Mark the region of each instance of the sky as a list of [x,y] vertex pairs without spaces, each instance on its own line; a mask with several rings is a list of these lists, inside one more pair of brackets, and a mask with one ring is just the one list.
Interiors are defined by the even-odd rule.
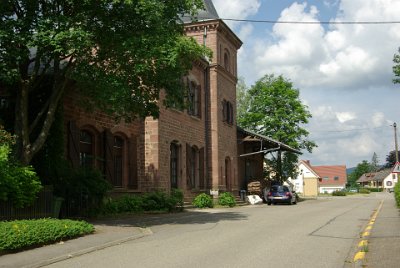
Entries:
[[385,164],[387,155],[395,148],[393,123],[400,125],[400,84],[393,84],[393,57],[400,46],[400,23],[384,24],[327,24],[323,22],[400,21],[400,0],[316,0],[300,1],[278,0],[212,0],[220,18],[271,21],[298,21],[315,22],[315,24],[289,24],[225,21],[244,43],[238,54],[238,75],[243,78],[247,86],[251,86],[259,79],[267,74],[281,75],[290,80],[299,91],[301,100],[313,116],[305,127],[310,132],[309,139],[315,141],[318,145],[311,154],[304,151],[300,158],[311,161],[311,165],[345,165],[350,169],[365,160],[370,162],[375,152],[380,164]]

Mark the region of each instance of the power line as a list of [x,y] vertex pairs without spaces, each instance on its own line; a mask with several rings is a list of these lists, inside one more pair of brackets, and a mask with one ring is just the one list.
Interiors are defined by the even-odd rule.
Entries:
[[270,20],[259,20],[239,19],[226,18],[222,18],[220,19],[228,21],[247,22],[259,23],[280,24],[333,24],[331,25],[340,24],[348,24],[352,25],[365,24],[400,24],[400,21],[290,21]]
[[[293,21],[271,20],[260,20],[246,19],[224,18],[219,18],[219,19],[227,21],[242,22],[261,23],[274,24],[315,24],[336,25],[344,24],[351,25],[363,25],[361,24],[367,25],[394,24],[400,24],[400,21]],[[200,21],[205,20],[209,20],[213,18],[199,17],[194,17],[196,19]],[[193,18],[193,17],[187,16],[182,16],[185,17]]]
[[386,126],[382,126],[384,127],[367,128],[352,129],[342,130],[335,130],[319,131],[311,131],[309,132],[316,133],[336,133],[351,132],[360,131],[371,130],[382,129],[388,127]]

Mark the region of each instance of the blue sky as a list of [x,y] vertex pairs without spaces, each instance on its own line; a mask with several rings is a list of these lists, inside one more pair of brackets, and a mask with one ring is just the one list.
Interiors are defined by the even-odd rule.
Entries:
[[[400,126],[400,85],[393,85],[392,60],[400,44],[400,24],[360,25],[333,25],[319,24],[307,25],[254,23],[225,21],[244,43],[239,52],[238,61],[239,76],[243,77],[248,87],[265,74],[282,75],[293,82],[294,86],[299,89],[302,101],[309,109],[313,116],[306,128],[310,131],[310,138],[319,145],[312,154],[304,153],[300,158],[310,160],[312,165],[332,165],[343,164],[351,168],[364,160],[370,161],[374,152],[378,155],[379,161],[383,164],[389,151],[394,150],[394,136],[392,124],[396,122]],[[265,20],[304,21],[400,21],[400,0],[316,0],[300,1],[278,0],[213,0],[220,18]]]

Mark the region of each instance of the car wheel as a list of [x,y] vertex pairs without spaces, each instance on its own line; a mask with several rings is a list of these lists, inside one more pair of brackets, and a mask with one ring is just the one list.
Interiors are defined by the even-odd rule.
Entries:
[[271,204],[271,202],[267,202],[267,205],[270,206]]
[[296,205],[297,203],[297,199],[296,197],[293,203],[294,204]]

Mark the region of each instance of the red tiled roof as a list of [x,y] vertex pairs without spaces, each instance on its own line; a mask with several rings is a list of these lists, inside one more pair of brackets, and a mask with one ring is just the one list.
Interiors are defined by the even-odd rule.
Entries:
[[[321,177],[321,179],[319,183],[321,185],[343,185],[347,183],[347,179],[346,166],[344,165],[336,165],[332,166],[312,166],[313,170]],[[334,179],[337,178],[337,180]]]

